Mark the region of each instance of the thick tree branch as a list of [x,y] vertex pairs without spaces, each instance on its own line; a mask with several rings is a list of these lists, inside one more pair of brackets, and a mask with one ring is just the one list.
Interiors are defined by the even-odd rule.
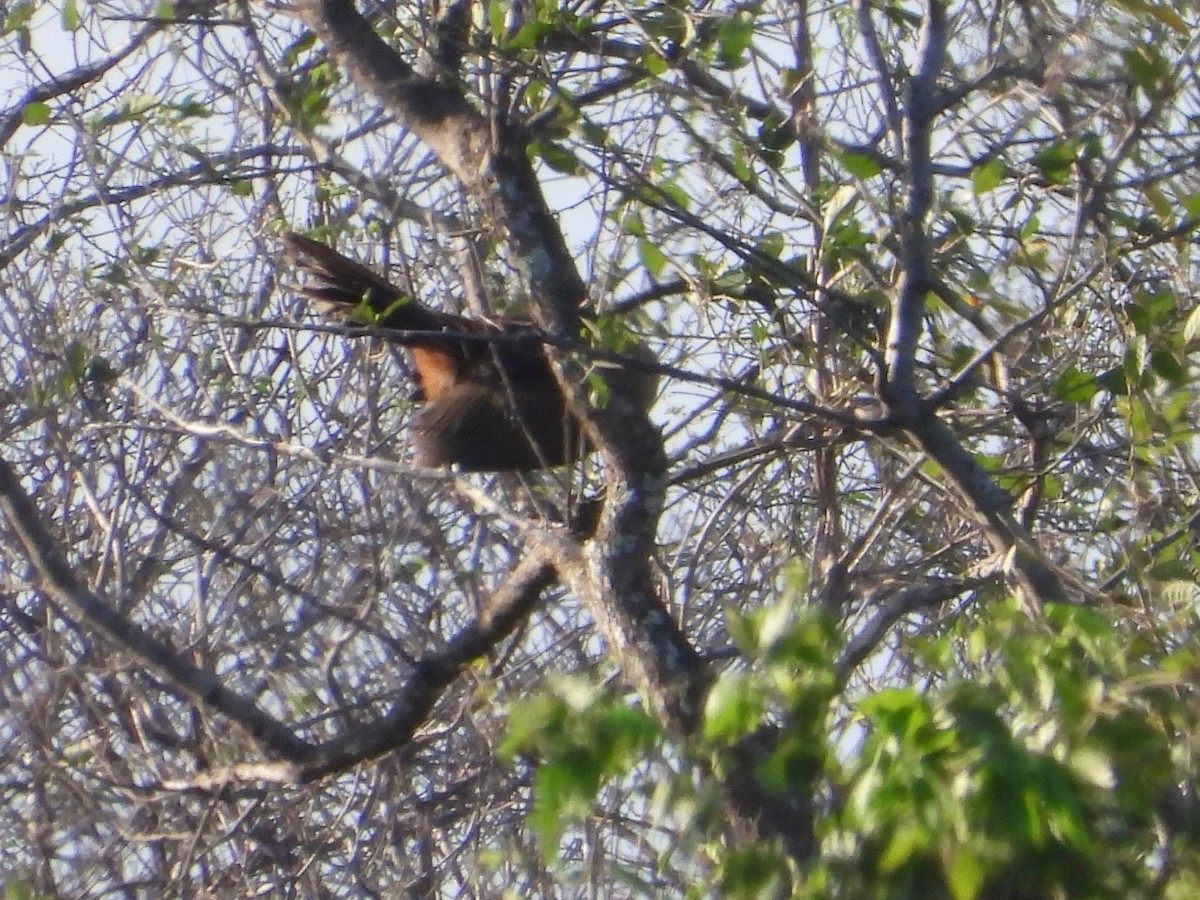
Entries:
[[[701,659],[658,597],[650,561],[666,485],[666,460],[661,434],[620,390],[612,390],[609,406],[598,411],[587,406],[578,372],[563,368],[559,379],[605,463],[607,488],[604,506],[594,538],[566,554],[556,541],[543,546],[564,579],[587,606],[623,670],[667,728],[682,738],[694,734],[708,682]],[[526,154],[528,139],[519,126],[488,122],[452,87],[422,77],[389,46],[355,10],[351,0],[301,0],[300,15],[362,87],[379,97],[403,123],[411,128],[507,231],[531,297],[533,318],[551,336],[570,339],[577,335],[586,292]],[[753,777],[729,786],[739,818],[766,837],[777,836],[795,847],[794,804],[770,795]],[[414,716],[397,707],[391,727],[402,732]]]
[[937,79],[945,53],[947,21],[940,0],[928,0],[922,33],[919,65],[907,87],[907,104],[902,129],[903,148],[907,162],[908,197],[900,227],[900,235],[903,276],[892,309],[886,347],[883,397],[905,420],[918,415],[918,391],[915,381],[915,361],[924,318],[926,296],[934,288],[931,253],[926,225],[934,196],[934,186],[930,152],[933,121],[937,108]]
[[382,755],[408,743],[416,732],[427,720],[431,710],[444,691],[470,662],[486,654],[528,616],[544,591],[555,579],[555,570],[547,554],[535,551],[519,564],[492,593],[477,619],[457,633],[440,652],[425,657],[418,662],[384,718],[369,727],[358,729],[320,746],[298,773],[300,780],[311,780]]
[[875,617],[849,640],[837,664],[838,681],[846,681],[857,667],[869,658],[895,623],[911,613],[939,606],[959,595],[975,588],[982,582],[978,577],[964,578],[944,578],[898,590],[885,598],[872,602],[878,608]]
[[42,523],[41,516],[11,467],[0,459],[0,507],[20,539],[30,563],[41,579],[43,588],[55,601],[119,646],[127,650],[195,701],[230,719],[250,734],[275,761],[239,764],[176,787],[207,790],[235,782],[253,780],[284,782],[309,781],[397,749],[410,741],[444,691],[470,662],[486,654],[527,616],[555,575],[546,553],[533,553],[517,567],[491,595],[478,618],[458,632],[442,649],[419,660],[382,720],[318,745],[298,737],[292,728],[263,711],[252,699],[225,687],[218,675],[195,664],[129,620],[81,582]]
[[994,551],[1005,557],[1006,568],[1032,611],[1049,602],[1064,602],[1069,598],[1056,572],[1047,564],[1033,540],[1012,514],[1012,499],[971,455],[947,424],[937,417],[935,408],[922,396],[916,381],[916,362],[928,294],[936,288],[927,223],[935,195],[931,151],[932,130],[939,107],[937,84],[948,40],[948,21],[941,0],[927,0],[917,68],[908,83],[902,136],[907,165],[908,195],[900,232],[903,275],[892,308],[879,395],[898,426],[942,467],[967,510]]
[[92,64],[80,66],[61,76],[54,77],[30,89],[11,107],[0,114],[0,149],[7,143],[23,123],[26,108],[32,103],[44,103],[75,91],[101,78],[145,45],[148,39],[172,23],[167,20],[158,20],[135,33],[123,48],[110,56]]
[[197,666],[166,644],[124,617],[80,581],[43,524],[35,506],[20,484],[19,478],[6,461],[0,459],[0,507],[16,532],[31,564],[42,580],[44,589],[54,600],[160,673],[192,698],[220,712],[238,724],[259,741],[281,755],[302,761],[310,755],[311,747],[285,726],[263,711],[249,698],[228,689],[214,673]]
[[349,69],[356,82],[377,97],[431,149],[448,171],[461,181],[473,195],[495,214],[511,239],[534,304],[531,310],[548,330],[573,337],[578,331],[578,314],[587,293],[554,218],[546,204],[526,153],[527,140],[514,128],[502,128],[494,134],[489,122],[452,86],[420,75],[372,29],[349,0],[305,0],[297,5],[302,18],[327,46],[331,55]]
[[[448,86],[419,76],[363,19],[348,0],[306,0],[299,6],[303,18],[363,87],[376,95],[433,150],[445,166],[482,202],[498,213],[526,275],[536,321],[551,335],[572,338],[578,333],[580,304],[586,293],[525,152],[527,140],[516,127],[500,127],[496,132],[459,92]],[[676,692],[691,676],[694,653],[654,595],[648,560],[661,504],[666,462],[659,433],[616,389],[606,410],[588,410],[577,379],[564,379],[564,387],[572,390],[574,407],[583,413],[590,437],[603,449],[609,472],[608,504],[590,551],[595,566],[588,583],[576,585],[602,625],[615,601],[623,610],[605,633],[616,649],[639,645],[658,659],[645,658],[634,670],[648,673],[669,662],[672,671],[641,685],[655,692]]]

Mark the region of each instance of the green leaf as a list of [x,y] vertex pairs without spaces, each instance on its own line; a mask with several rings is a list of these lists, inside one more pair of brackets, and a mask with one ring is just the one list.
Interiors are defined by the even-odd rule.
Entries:
[[1102,388],[1095,376],[1083,372],[1072,366],[1062,373],[1056,380],[1051,390],[1053,397],[1077,405],[1089,403]]
[[542,159],[555,171],[565,174],[577,174],[580,167],[577,159],[572,152],[556,142],[548,141],[535,141],[529,145],[528,152],[531,156],[536,156]]
[[172,110],[178,120],[190,118],[208,118],[213,114],[210,106],[190,95],[179,102],[166,104]]
[[974,192],[976,196],[981,196],[993,190],[1001,184],[1008,168],[1001,159],[993,159],[974,168],[971,175]]
[[1174,386],[1179,387],[1187,383],[1188,377],[1186,369],[1180,361],[1170,350],[1160,347],[1152,351],[1150,357],[1151,368],[1155,373]]
[[785,863],[770,845],[749,843],[743,846],[737,847],[724,854],[717,872],[717,878],[720,889],[719,896],[730,898],[758,898],[780,896],[779,890],[773,888],[780,872],[785,871]]
[[900,735],[913,734],[932,723],[933,717],[927,701],[917,692],[910,688],[886,688],[863,699],[859,706],[860,711],[877,725],[884,732]]
[[785,123],[770,115],[761,125],[758,131],[758,148],[760,157],[773,168],[780,169],[784,161],[783,151],[795,144],[797,137],[793,129]]
[[659,246],[650,240],[640,240],[639,245],[639,257],[642,264],[652,276],[658,276],[663,270],[669,261]]
[[1151,44],[1142,44],[1124,53],[1123,58],[1127,70],[1134,81],[1149,97],[1158,98],[1168,95],[1175,89],[1172,65],[1156,47]]
[[567,709],[557,697],[537,696],[520,704],[514,715],[508,716],[507,733],[497,750],[502,759],[511,760],[521,753],[542,753],[547,744],[560,740]]
[[492,37],[498,45],[503,42],[507,24],[507,9],[508,5],[497,0],[493,0],[489,3],[487,14]]
[[879,863],[881,869],[886,872],[896,871],[924,852],[931,845],[931,837],[926,828],[914,822],[910,822],[902,825],[893,832],[881,856]]
[[527,23],[503,45],[508,49],[534,49],[542,39],[555,31],[554,26],[547,22],[539,21],[533,21]]
[[62,28],[67,31],[75,31],[81,26],[81,19],[77,5],[76,0],[63,0],[63,5],[60,18]]
[[785,247],[786,243],[783,233],[778,232],[772,232],[763,236],[757,243],[756,248],[758,251],[774,259],[779,259]]
[[1019,236],[1022,241],[1027,241],[1035,235],[1039,233],[1041,228],[1040,217],[1036,213],[1029,215],[1019,230]]
[[754,18],[748,11],[742,11],[722,22],[717,31],[717,58],[722,67],[729,69],[739,68],[747,61],[744,56],[751,43],[754,32]]
[[755,772],[758,783],[765,789],[776,795],[788,794],[796,796],[805,795],[811,791],[814,779],[822,770],[825,750],[823,716],[816,716],[811,720],[810,727],[797,729],[783,736],[766,760],[758,765]]
[[35,101],[26,105],[23,110],[22,116],[22,120],[25,125],[35,126],[46,124],[50,120],[52,111],[49,105],[40,101]]
[[2,32],[7,33],[25,29],[35,12],[35,4],[29,0],[13,5],[3,21]]
[[595,761],[583,753],[540,767],[534,776],[534,797],[529,819],[545,846],[546,856],[552,858],[557,851],[557,842],[567,816],[586,814],[600,785],[600,773]]
[[986,870],[983,861],[978,854],[966,847],[959,847],[954,850],[945,871],[946,879],[954,900],[975,900],[982,890],[986,876]]
[[652,76],[659,77],[669,70],[670,66],[669,62],[663,57],[652,49],[647,49],[642,58],[642,64]]
[[601,126],[591,122],[584,122],[580,127],[580,132],[583,138],[590,144],[597,147],[603,147],[607,145],[608,141],[608,131]]
[[668,198],[680,209],[685,210],[689,210],[692,205],[692,198],[687,189],[676,181],[669,181],[663,183],[658,186],[659,191]]
[[666,4],[654,4],[649,11],[642,17],[641,22],[647,33],[664,42],[679,47],[686,45],[692,37],[693,27],[691,19],[686,12]]
[[882,173],[882,167],[872,158],[863,154],[852,152],[844,152],[837,155],[838,161],[852,176],[865,180]]
[[765,699],[761,685],[746,672],[732,671],[723,674],[709,692],[705,705],[704,718],[704,733],[707,739],[723,743],[731,742],[751,732],[761,721],[765,711]]
[[1051,184],[1060,184],[1065,182],[1070,178],[1075,161],[1078,157],[1079,145],[1076,140],[1071,139],[1050,144],[1033,156],[1032,163]]

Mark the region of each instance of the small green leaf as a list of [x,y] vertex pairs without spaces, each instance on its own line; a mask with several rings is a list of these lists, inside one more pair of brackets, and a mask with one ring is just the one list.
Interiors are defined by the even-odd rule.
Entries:
[[731,742],[751,732],[761,722],[765,708],[765,701],[761,686],[746,672],[733,671],[724,673],[709,692],[705,705],[704,722],[704,734],[710,740],[721,742]]
[[642,19],[642,24],[648,33],[663,42],[679,47],[686,45],[691,39],[693,31],[692,21],[686,13],[667,4],[655,4]]
[[946,879],[954,900],[974,900],[979,896],[984,884],[986,872],[982,859],[969,848],[957,847],[946,868]]
[[503,45],[508,49],[534,49],[542,39],[555,31],[554,26],[549,23],[540,21],[533,21],[527,23]]
[[1057,378],[1052,388],[1052,395],[1058,399],[1074,404],[1086,404],[1102,389],[1095,376],[1085,373],[1074,367],[1070,367]]
[[62,27],[65,31],[75,31],[81,26],[81,19],[76,0],[64,0],[60,19]]
[[22,120],[25,125],[35,126],[47,124],[51,117],[51,109],[49,105],[40,101],[35,101],[26,105],[23,110]]
[[[786,867],[771,845],[750,843],[733,849],[721,856],[717,874],[719,889],[718,895],[733,898],[748,898],[771,897],[780,895],[777,883],[778,874]],[[688,896],[701,896],[702,892],[689,892]]]
[[607,382],[601,373],[593,369],[587,373],[588,389],[588,399],[590,404],[597,409],[603,409],[607,407],[611,393]]
[[722,22],[718,29],[717,44],[717,58],[723,68],[730,69],[738,68],[746,62],[744,56],[750,45],[754,32],[754,18],[749,12],[742,11]]
[[685,187],[674,181],[661,183],[657,188],[676,205],[679,209],[686,210],[690,209],[692,205],[692,198]]
[[212,113],[210,107],[193,96],[190,95],[177,103],[168,104],[169,108],[173,111],[177,119],[196,118],[208,118]]
[[667,60],[653,50],[647,50],[643,55],[642,64],[651,75],[656,77],[660,76],[669,70],[670,66]]
[[1022,241],[1026,241],[1040,232],[1041,227],[1040,222],[1040,217],[1036,213],[1029,215],[1019,230],[1019,236]]
[[882,167],[872,158],[863,154],[852,152],[845,152],[837,155],[838,161],[851,175],[864,180],[876,176],[882,172]]
[[899,735],[914,735],[924,729],[933,722],[933,713],[926,699],[913,688],[884,688],[864,699],[859,706],[860,711],[869,719],[874,722],[881,732]]
[[1174,88],[1174,79],[1172,66],[1158,49],[1150,44],[1142,44],[1124,53],[1123,57],[1127,70],[1134,81],[1149,97],[1157,98],[1169,94]]
[[580,133],[587,142],[597,147],[603,147],[607,145],[608,141],[608,133],[602,126],[589,122],[585,122],[580,127]]
[[540,767],[534,776],[534,798],[529,820],[542,841],[548,858],[552,858],[557,852],[557,842],[567,817],[586,814],[599,787],[600,773],[594,762],[583,753]]
[[499,0],[492,0],[488,6],[488,20],[493,40],[499,43],[503,41],[507,23],[507,4],[499,2]]
[[3,22],[2,33],[7,33],[24,29],[28,24],[35,11],[35,3],[27,1],[15,4],[9,11]]
[[1007,169],[1003,161],[999,159],[993,159],[974,168],[971,175],[974,192],[976,196],[981,196],[993,190],[1001,184]]
[[1066,182],[1070,177],[1074,163],[1078,157],[1079,145],[1074,139],[1052,143],[1033,156],[1032,163],[1048,181],[1054,184],[1060,184]]
[[760,239],[757,244],[756,249],[771,258],[778,259],[782,253],[785,247],[785,239],[783,234],[779,232],[771,232]]
[[579,163],[575,155],[561,145],[551,141],[535,141],[528,146],[528,153],[532,156],[540,157],[555,171],[565,174],[576,174],[579,170]]
[[1173,353],[1165,348],[1158,348],[1151,351],[1150,360],[1151,367],[1155,373],[1171,384],[1178,387],[1187,383],[1188,379],[1186,369]]
[[640,240],[639,245],[639,255],[642,265],[654,276],[658,276],[664,269],[668,261],[666,256],[658,245],[648,240]]
[[908,864],[914,857],[924,852],[931,842],[931,837],[926,829],[915,823],[905,823],[893,833],[881,856],[879,864],[881,869],[886,872],[893,872]]

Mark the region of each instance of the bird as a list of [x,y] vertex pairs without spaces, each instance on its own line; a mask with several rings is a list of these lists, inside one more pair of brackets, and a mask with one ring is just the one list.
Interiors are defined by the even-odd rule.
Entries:
[[[282,236],[290,257],[307,277],[299,292],[324,311],[361,326],[363,305],[370,310],[371,326],[381,328],[380,335],[405,347],[411,359],[416,388],[414,399],[423,404],[411,423],[417,463],[430,467],[456,466],[462,472],[536,471],[575,462],[590,452],[576,417],[571,412],[533,322],[516,318],[470,318],[430,308],[371,270],[323,243],[290,231]],[[657,393],[657,377],[645,371],[613,367],[606,378],[611,396],[619,392],[646,411]],[[649,351],[640,344],[633,357],[645,362]]]

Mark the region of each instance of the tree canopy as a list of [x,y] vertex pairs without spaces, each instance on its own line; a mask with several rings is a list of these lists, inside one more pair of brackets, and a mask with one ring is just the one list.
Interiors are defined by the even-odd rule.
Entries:
[[[351,0],[100,2],[19,0],[0,7],[0,839],[0,881],[13,896],[707,896],[857,898],[1193,897],[1200,893],[1200,801],[1196,798],[1200,456],[1196,439],[1200,198],[1200,16],[1190,0],[713,2]],[[438,310],[529,318],[596,453],[580,464],[532,473],[468,474],[413,463],[411,361],[375,327],[325,318],[302,299],[282,237],[293,230],[337,248]],[[622,367],[657,372],[660,393],[648,417],[611,375]]]

